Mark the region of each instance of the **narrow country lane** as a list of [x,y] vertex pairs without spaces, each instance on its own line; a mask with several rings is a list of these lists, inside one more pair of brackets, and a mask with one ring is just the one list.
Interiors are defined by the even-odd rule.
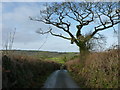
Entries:
[[77,85],[70,76],[67,71],[68,70],[58,70],[54,72],[50,75],[50,78],[49,76],[44,85],[44,88],[79,88]]

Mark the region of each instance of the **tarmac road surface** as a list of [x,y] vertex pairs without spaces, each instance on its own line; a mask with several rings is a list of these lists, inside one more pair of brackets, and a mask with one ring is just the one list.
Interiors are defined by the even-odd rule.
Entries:
[[70,76],[67,71],[68,70],[58,70],[54,72],[48,77],[48,78],[45,83],[43,88],[80,88],[78,86]]

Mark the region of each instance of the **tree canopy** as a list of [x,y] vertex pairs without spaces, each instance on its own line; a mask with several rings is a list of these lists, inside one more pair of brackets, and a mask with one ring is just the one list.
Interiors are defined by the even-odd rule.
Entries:
[[[118,7],[118,3],[116,2],[59,2],[55,3],[46,3],[45,5],[46,9],[40,11],[40,17],[34,18],[32,18],[30,17],[31,20],[42,22],[46,24],[48,24],[56,27],[67,33],[69,36],[69,37],[62,35],[64,34],[59,34],[53,33],[53,30],[51,26],[47,31],[45,30],[40,30],[39,33],[42,34],[50,33],[54,36],[60,37],[64,39],[71,40],[71,44],[75,43],[80,48],[81,52],[83,48],[84,51],[89,50],[90,46],[91,45],[87,43],[89,43],[91,39],[98,39],[103,38],[102,35],[101,35],[97,33],[99,33],[99,32],[107,29],[113,27],[119,23],[120,23],[120,19],[118,18],[120,13],[120,9]],[[85,35],[82,35],[81,31],[83,30],[83,26],[84,27],[90,24],[90,23],[94,24],[94,30],[92,30],[89,34]],[[75,30],[71,30],[72,24],[73,26],[75,21],[76,22],[76,26],[75,24],[76,29]],[[98,36],[99,37],[95,37],[96,33]],[[74,33],[72,32],[70,31],[74,31]]]

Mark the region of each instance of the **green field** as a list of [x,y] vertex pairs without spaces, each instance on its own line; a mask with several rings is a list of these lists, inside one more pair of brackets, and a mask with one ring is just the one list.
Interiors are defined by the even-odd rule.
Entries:
[[23,56],[27,58],[28,57],[33,57],[37,59],[46,60],[54,61],[60,63],[62,63],[63,64],[69,60],[71,60],[77,57],[78,57],[79,53],[75,52],[56,52],[42,51],[28,50],[10,50],[12,51],[7,51],[8,53],[14,55],[15,57],[15,55],[19,56]]

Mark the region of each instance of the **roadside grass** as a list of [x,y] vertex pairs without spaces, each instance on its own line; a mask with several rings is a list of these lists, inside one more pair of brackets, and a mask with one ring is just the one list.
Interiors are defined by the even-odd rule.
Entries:
[[78,58],[75,59],[71,61],[68,61],[66,64],[67,68],[72,76],[81,88],[117,88],[119,87],[118,78],[119,77],[118,73],[119,69],[118,62],[119,57],[118,56],[118,50],[113,50],[109,51],[96,53],[91,53],[86,60],[85,65],[86,66],[82,67],[82,64]]
[[16,55],[9,53],[9,55],[3,55],[2,58],[2,82],[3,80],[2,84],[2,88],[39,88],[43,87],[43,85],[48,76],[53,72],[58,69],[60,69],[60,65],[62,65],[55,62],[48,60],[44,60],[46,61],[39,59],[41,58],[37,58],[32,56],[31,57],[29,56],[16,54]]

